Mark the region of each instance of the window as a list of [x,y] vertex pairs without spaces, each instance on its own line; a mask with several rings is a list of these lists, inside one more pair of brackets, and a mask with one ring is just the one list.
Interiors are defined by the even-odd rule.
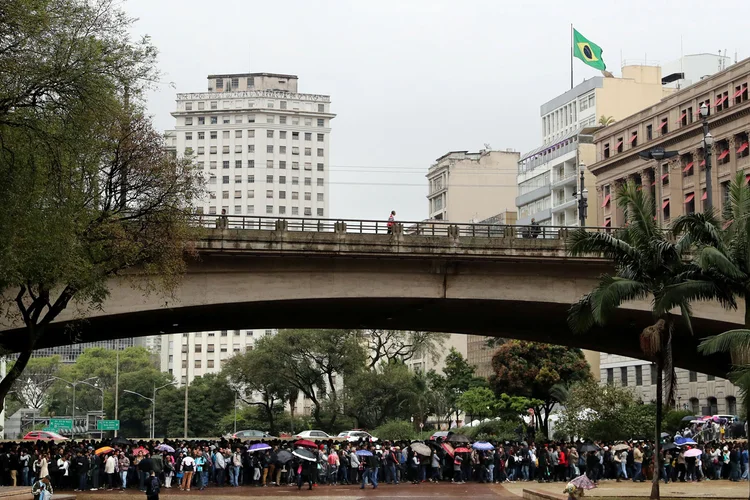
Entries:
[[733,396],[729,396],[727,397],[726,398],[726,413],[730,415],[735,415],[737,412],[737,407],[736,398]]
[[717,94],[717,98],[715,104],[715,108],[717,112],[723,110],[728,109],[729,105],[729,96],[728,92],[726,92]]
[[272,115],[268,115],[266,118],[266,122],[269,123],[274,123],[275,121],[275,117]]
[[204,167],[204,163],[203,161],[199,161],[198,160],[197,165],[199,169],[203,169]]
[[319,172],[323,172],[324,170],[324,164],[322,163],[317,163],[317,171]]
[[201,361],[200,359],[196,359],[194,362],[194,368],[196,368],[200,369],[201,367]]
[[292,215],[298,215],[299,213],[299,208],[297,207],[292,207]]
[[699,400],[696,398],[690,398],[689,401],[690,411],[694,414],[692,415],[697,415],[700,413],[701,409],[700,410]]
[[272,175],[267,175],[266,182],[269,183],[273,183],[274,181],[274,176]]
[[620,367],[620,373],[621,383],[623,387],[629,386],[628,385],[628,367]]
[[235,168],[239,169],[242,168],[242,160],[235,160]]
[[229,176],[223,176],[222,179],[222,183],[225,184],[229,184]]
[[254,138],[255,136],[255,130],[253,129],[248,129],[247,133],[247,137],[250,138]]
[[697,382],[697,372],[693,371],[689,371],[689,381],[692,382]]
[[299,155],[299,148],[297,147],[292,147],[292,154],[295,155]]
[[729,205],[730,201],[730,182],[726,181],[721,183],[722,203],[723,203],[722,207],[725,207]]
[[609,143],[605,143],[604,146],[603,155],[605,159],[610,157],[610,147]]
[[607,384],[612,385],[614,384],[614,369],[612,368],[608,368],[607,371]]
[[287,117],[285,116],[280,116],[279,119],[279,123],[282,124],[286,124],[287,122]]
[[222,199],[229,199],[229,191],[222,191]]
[[198,110],[204,110],[205,108],[205,103],[203,102],[198,102]]
[[715,376],[713,375],[707,375],[707,381],[715,381]]
[[273,138],[274,136],[274,130],[267,130],[267,138]]
[[248,123],[255,123],[255,115],[248,115]]
[[312,134],[308,132],[306,132],[305,135],[305,141],[311,141]]
[[298,200],[299,198],[299,192],[295,191],[293,191],[292,194],[292,200]]
[[229,147],[228,145],[224,145],[222,148],[222,153],[224,154],[228,154],[230,152]]
[[285,131],[281,131],[279,132],[280,136],[279,139],[286,139],[287,137],[287,132]]
[[683,155],[681,160],[682,172],[683,177],[688,177],[694,175],[694,163],[692,153],[687,154]]
[[286,176],[279,176],[279,184],[286,184]]
[[658,372],[657,368],[655,364],[652,364],[650,367],[651,381],[651,385],[656,385],[658,380]]
[[299,132],[292,132],[292,139],[295,140],[299,140]]
[[211,101],[210,104],[210,109],[214,110],[217,109],[218,104],[217,101]]
[[304,125],[307,126],[311,126],[312,124],[312,119],[308,118],[307,117],[304,121]]
[[223,79],[217,79],[216,82],[216,88],[219,89],[223,89]]
[[662,185],[664,186],[669,185],[669,164],[663,164],[662,167],[661,172],[661,177]]
[[254,168],[254,160],[248,160],[247,163],[247,167],[250,168]]
[[665,117],[661,119],[659,128],[661,136],[662,135],[666,135],[669,131],[668,119],[669,118]]
[[323,104],[318,104],[318,112],[324,112],[325,110],[325,105]]
[[[186,368],[188,367],[188,363],[186,359],[184,360],[182,360],[182,368]],[[186,347],[188,346],[183,346]]]
[[267,190],[266,193],[266,198],[269,199],[273,199],[273,190]]
[[730,153],[729,144],[728,140],[724,139],[716,142],[715,146],[715,150],[717,155],[716,160],[716,165],[722,165],[730,163]]
[[324,140],[324,134],[318,133],[317,136],[317,142],[323,142]]
[[279,199],[286,199],[286,191],[279,191]]
[[216,362],[212,359],[208,359],[210,360],[207,360],[207,368],[214,368],[214,363]]
[[247,193],[247,198],[251,199],[254,198],[254,190],[248,190]]
[[[318,148],[317,151],[317,156],[320,157],[324,156],[324,149],[322,148]],[[622,148],[621,144],[620,147],[620,153],[622,149]]]
[[234,193],[234,198],[237,199],[241,198],[242,196],[242,194],[240,190],[235,190]]
[[193,125],[193,121],[192,117],[186,117],[185,120],[185,125],[187,126],[191,126]]
[[307,201],[311,201],[311,193],[309,192],[305,192],[304,195],[304,200]]
[[[217,131],[210,131],[210,139],[217,139]],[[215,145],[214,148],[215,150]]]
[[667,199],[663,200],[662,205],[663,218],[664,222],[669,220],[671,215],[670,212],[670,201],[668,197]]
[[691,192],[687,194],[684,201],[685,207],[685,213],[687,214],[691,214],[695,213],[695,194]]
[[292,179],[292,185],[299,185],[299,177],[293,176]]
[[653,132],[652,125],[647,125],[646,128],[646,140],[649,141],[653,139]]
[[324,127],[325,125],[325,119],[320,118],[318,119],[317,120],[317,126],[320,127]]
[[286,161],[279,161],[279,168],[282,169],[286,169]]
[[195,348],[194,351],[196,353],[201,353],[202,351],[202,346],[201,344],[197,344],[193,347]]
[[253,144],[248,144],[248,152],[250,153],[254,153],[255,151],[255,145]]
[[274,164],[273,160],[267,160],[267,167],[268,169],[272,169],[274,168]]
[[192,140],[192,134],[191,132],[187,132],[185,135],[185,140],[188,141]]
[[318,208],[317,211],[317,216],[319,217],[323,217],[324,215],[324,209],[322,208]]
[[224,116],[222,120],[222,123],[225,124],[229,124],[230,122],[230,117],[228,116]]
[[270,215],[273,214],[273,206],[271,205],[267,205],[266,208],[266,214]]
[[321,187],[324,186],[324,179],[322,178],[318,178],[317,181],[317,186]]
[[204,140],[205,138],[205,132],[198,132],[198,136],[197,134],[198,140]]
[[207,352],[209,353],[213,353],[215,351],[215,347],[214,344],[208,344],[207,347]]
[[223,161],[222,162],[222,168],[224,169],[228,169],[229,167],[229,161],[227,160]]
[[642,374],[642,365],[637,365],[639,366],[635,366],[635,370],[636,386],[641,386],[643,385]]
[[235,124],[239,124],[243,123],[243,117],[239,115],[236,115],[234,121]]
[[747,90],[748,84],[744,83],[735,87],[735,91],[733,95],[735,103],[736,105],[748,99],[748,88]]
[[197,153],[200,155],[204,154],[205,152],[205,147],[203,146],[199,146],[197,149]]
[[319,202],[323,202],[324,200],[324,193],[317,193],[317,201]]
[[750,148],[748,142],[748,134],[744,132],[735,136],[735,144],[737,147],[736,151],[736,155],[737,159],[744,158],[750,155]]
[[218,117],[216,116],[211,116],[210,119],[210,124],[217,124],[218,122]]
[[292,162],[292,170],[299,170],[299,163],[297,162]]
[[707,405],[709,410],[708,415],[714,415],[718,414],[718,408],[717,399],[714,397],[708,397],[707,400]]
[[312,179],[310,177],[306,177],[304,181],[304,185],[307,186],[311,186],[312,184]]
[[274,146],[272,145],[267,145],[267,153],[273,153],[274,151]]
[[312,171],[312,163],[310,162],[305,162],[304,166],[304,170],[308,171]]
[[247,205],[247,214],[250,215],[254,214],[254,205]]
[[311,207],[305,207],[304,210],[304,215],[306,216],[310,216],[312,215],[312,211]]
[[287,147],[285,146],[280,146],[279,149],[279,153],[282,154],[286,154],[287,150],[286,152]]
[[287,109],[287,102],[285,101],[280,101],[279,106],[280,104],[280,109]]

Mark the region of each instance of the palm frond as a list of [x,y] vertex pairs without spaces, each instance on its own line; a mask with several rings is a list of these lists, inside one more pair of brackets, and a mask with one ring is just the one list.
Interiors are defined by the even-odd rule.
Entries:
[[687,280],[666,286],[662,289],[655,301],[655,314],[659,316],[667,313],[674,308],[678,307],[687,302],[716,300],[724,307],[728,309],[736,309],[737,305],[734,295],[728,290],[715,281],[708,279],[703,280]]
[[596,323],[594,320],[591,308],[591,293],[585,295],[577,302],[570,307],[567,318],[568,325],[572,332],[577,333],[584,333],[591,329]]
[[732,383],[741,388],[745,397],[750,389],[750,365],[739,365],[734,367],[727,375],[727,377]]
[[635,243],[640,243],[644,244],[650,241],[657,235],[658,229],[654,221],[654,209],[653,202],[650,197],[645,194],[643,190],[638,190],[636,184],[630,181],[619,188],[617,192],[617,203],[624,212],[629,232]]
[[691,318],[692,316],[692,309],[689,302],[685,301],[680,304],[681,316],[684,323],[687,329],[691,336],[695,335],[693,330]]
[[678,246],[682,252],[686,251],[691,245],[696,244],[710,245],[723,249],[723,236],[720,229],[721,223],[712,212],[709,213],[702,212],[679,216],[672,225],[671,230],[674,235],[679,238],[678,242]]
[[695,260],[698,266],[704,270],[714,269],[720,273],[732,279],[739,280],[743,280],[747,279],[746,274],[719,249],[712,246],[706,246],[701,248]]
[[638,254],[636,250],[624,241],[609,233],[603,232],[588,232],[582,229],[578,229],[571,234],[567,240],[568,252],[571,256],[599,255],[617,262],[624,261],[631,262],[638,259]]
[[704,338],[698,346],[698,351],[702,354],[707,355],[719,353],[728,353],[733,354],[750,353],[750,329],[736,329],[727,331],[715,336]]
[[605,323],[611,316],[615,309],[624,303],[631,300],[644,299],[649,295],[650,291],[648,285],[642,282],[610,275],[603,275],[600,279],[600,284],[590,293],[590,303],[592,315],[595,322],[600,325]]

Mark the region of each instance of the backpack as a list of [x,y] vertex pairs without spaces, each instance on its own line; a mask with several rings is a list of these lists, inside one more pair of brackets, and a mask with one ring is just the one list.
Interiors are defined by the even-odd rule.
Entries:
[[153,475],[150,479],[149,483],[150,495],[154,495],[153,496],[157,495],[160,491],[160,482],[158,477],[154,476]]

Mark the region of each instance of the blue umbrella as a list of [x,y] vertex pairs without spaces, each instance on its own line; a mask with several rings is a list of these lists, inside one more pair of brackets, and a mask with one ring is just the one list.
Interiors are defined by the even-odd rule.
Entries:
[[472,448],[478,450],[482,451],[493,450],[494,446],[491,444],[487,442],[475,442],[472,446]]
[[269,450],[272,448],[270,445],[263,443],[256,443],[249,448],[249,451],[252,452],[258,451]]
[[679,446],[690,445],[697,445],[697,443],[691,439],[682,437],[677,437],[679,438],[675,438],[674,443]]
[[374,455],[369,451],[364,449],[361,449],[356,451],[356,455],[361,456],[369,457]]

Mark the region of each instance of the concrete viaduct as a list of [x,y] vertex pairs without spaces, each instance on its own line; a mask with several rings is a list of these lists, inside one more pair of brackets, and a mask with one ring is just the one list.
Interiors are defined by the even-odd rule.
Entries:
[[[385,234],[385,227],[353,221],[306,222],[254,218],[255,222],[234,220],[220,228],[205,229],[195,244],[197,253],[180,285],[170,297],[154,293],[145,295],[139,290],[137,273],[110,281],[111,294],[101,309],[81,313],[71,306],[57,320],[40,348],[87,341],[192,331],[275,328],[380,328],[475,334],[545,342],[641,358],[639,334],[652,320],[646,303],[635,303],[619,313],[609,326],[579,336],[570,333],[566,321],[568,306],[594,287],[600,274],[611,270],[611,264],[599,258],[569,258],[565,241],[567,229],[546,229],[534,239],[512,226],[499,229],[468,225],[395,226],[393,234]],[[743,324],[741,315],[712,303],[695,304],[694,338],[679,323],[674,345],[677,366],[724,377],[729,369],[728,357],[703,357],[695,352],[699,339]],[[16,351],[23,331],[13,325],[0,329],[0,343]]]

